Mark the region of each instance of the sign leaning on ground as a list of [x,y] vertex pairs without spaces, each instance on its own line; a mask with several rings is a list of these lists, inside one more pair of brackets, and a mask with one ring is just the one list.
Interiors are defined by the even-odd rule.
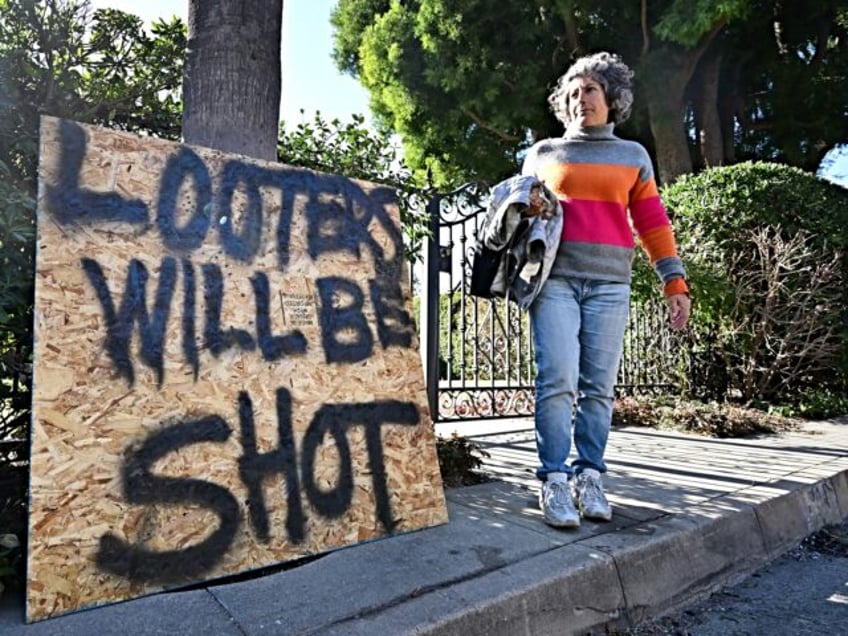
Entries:
[[411,311],[397,206],[390,190],[368,183],[46,117],[41,122],[27,612],[29,621],[238,573],[382,536],[445,523],[447,516]]

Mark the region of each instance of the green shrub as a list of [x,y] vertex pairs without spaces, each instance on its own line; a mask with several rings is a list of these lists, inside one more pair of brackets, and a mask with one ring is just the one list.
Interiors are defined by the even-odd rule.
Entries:
[[792,402],[811,387],[822,386],[844,391],[848,374],[848,259],[846,255],[848,219],[848,190],[799,170],[784,165],[749,162],[733,166],[710,169],[696,175],[687,175],[662,190],[662,197],[669,210],[687,270],[693,296],[692,332],[696,342],[695,374],[702,379],[693,387],[702,397],[737,398],[743,401]]
[[826,387],[808,389],[800,394],[791,409],[791,415],[808,419],[826,419],[838,417],[848,414],[848,394],[843,390],[837,390]]
[[32,304],[35,243],[35,201],[29,194],[14,184],[9,170],[5,163],[0,160],[0,325],[6,329],[20,330],[28,325],[30,313],[29,309]]
[[709,169],[697,174],[685,175],[669,186],[663,187],[661,196],[672,217],[676,229],[689,220],[698,220],[716,243],[734,237],[738,229],[766,225],[780,225],[787,234],[791,235],[803,230],[817,233],[821,241],[844,247],[848,244],[844,222],[848,217],[845,204],[848,199],[848,190],[812,174],[786,165],[761,162],[746,162],[730,166]]
[[449,438],[437,438],[436,443],[438,458],[443,482],[446,487],[456,487],[485,482],[487,478],[476,471],[483,465],[483,458],[490,455],[473,442],[455,433]]
[[14,183],[5,163],[0,162],[0,597],[3,590],[21,585],[25,579],[24,572],[23,544],[26,526],[27,479],[29,446],[27,442],[31,400],[32,303],[35,242],[34,217],[35,203],[32,197]]

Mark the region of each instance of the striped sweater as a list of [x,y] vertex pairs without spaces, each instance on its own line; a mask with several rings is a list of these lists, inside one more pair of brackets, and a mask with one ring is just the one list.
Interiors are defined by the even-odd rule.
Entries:
[[688,292],[683,265],[678,255],[673,234],[666,211],[660,200],[649,155],[640,144],[618,138],[613,133],[613,123],[595,127],[568,129],[563,137],[539,141],[528,150],[521,174],[537,176],[559,197],[563,208],[564,222],[559,250],[551,274],[629,283],[634,249],[634,229],[664,287],[665,296]]

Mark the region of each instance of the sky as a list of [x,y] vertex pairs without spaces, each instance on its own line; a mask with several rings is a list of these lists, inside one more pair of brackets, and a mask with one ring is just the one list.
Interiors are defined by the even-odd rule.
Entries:
[[[329,21],[332,9],[336,6],[338,0],[283,0],[282,61],[283,66],[281,116],[289,129],[304,119],[311,120],[316,110],[327,120],[338,118],[344,122],[350,121],[352,114],[363,114],[370,121],[367,92],[352,77],[339,73],[332,59],[332,28]],[[187,24],[188,0],[89,0],[93,8],[114,8],[139,16],[147,25],[157,19],[178,16]],[[300,109],[306,112],[300,115]]]
[[[332,28],[329,22],[331,12],[338,0],[284,0],[282,36],[282,82],[281,115],[288,129],[293,129],[300,121],[312,119],[316,111],[320,111],[325,120],[339,119],[343,122],[350,121],[353,114],[365,115],[367,126],[371,120],[367,92],[352,77],[339,73],[332,59]],[[159,18],[167,18],[176,15],[187,23],[188,0],[89,0],[94,8],[106,7],[118,9],[137,15],[147,24]],[[832,151],[838,158],[827,174],[820,175],[848,186],[848,147],[843,147],[842,152]]]

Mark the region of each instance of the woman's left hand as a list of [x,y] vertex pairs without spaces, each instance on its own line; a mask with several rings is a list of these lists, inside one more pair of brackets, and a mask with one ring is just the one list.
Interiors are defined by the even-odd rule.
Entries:
[[667,297],[667,301],[669,312],[671,329],[677,331],[686,327],[690,314],[691,304],[691,300],[688,294],[678,294]]

